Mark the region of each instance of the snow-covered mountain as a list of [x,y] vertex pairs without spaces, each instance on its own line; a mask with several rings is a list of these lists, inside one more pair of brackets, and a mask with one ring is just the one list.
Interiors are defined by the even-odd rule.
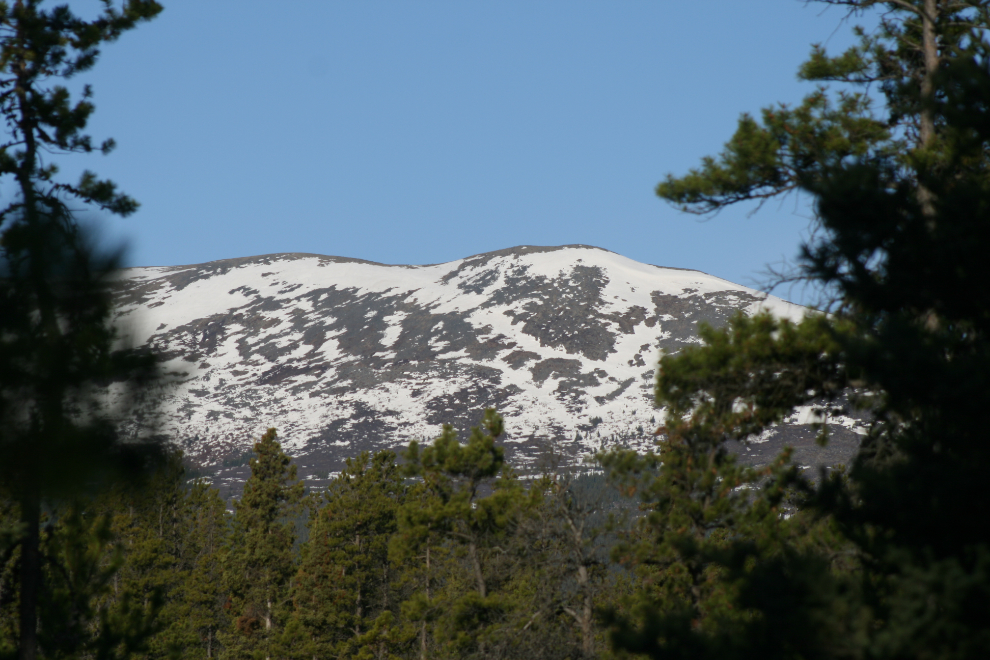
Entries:
[[[779,315],[800,319],[804,308],[700,272],[642,264],[599,248],[571,245],[558,247],[521,246],[428,266],[387,265],[353,259],[294,253],[225,260],[200,265],[127,269],[117,283],[118,322],[128,343],[149,346],[163,356],[169,377],[156,396],[160,431],[183,447],[190,462],[222,483],[234,484],[245,476],[243,457],[266,427],[276,427],[286,451],[295,457],[304,478],[322,478],[360,450],[399,446],[436,435],[445,422],[462,429],[476,423],[485,407],[496,407],[507,420],[509,458],[523,466],[545,451],[549,440],[574,457],[614,442],[646,447],[660,415],[652,406],[652,384],[659,350],[671,352],[699,340],[695,329],[702,320],[718,326],[737,310],[769,309]],[[782,442],[799,445],[799,460],[836,462],[855,444],[852,420],[838,419],[839,438],[824,455],[811,444],[810,414],[805,411],[741,453],[754,457],[778,450]]]

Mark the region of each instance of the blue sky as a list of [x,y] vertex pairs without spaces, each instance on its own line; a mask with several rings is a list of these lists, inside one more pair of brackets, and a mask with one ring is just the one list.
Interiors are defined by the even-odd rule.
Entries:
[[[812,88],[794,75],[813,41],[841,50],[852,41],[842,11],[796,0],[569,0],[294,0],[285,4],[250,0],[162,0],[166,11],[105,49],[98,66],[79,80],[94,84],[97,109],[90,127],[95,138],[115,137],[119,146],[111,156],[70,156],[59,161],[67,179],[86,167],[114,180],[143,204],[132,218],[105,221],[107,235],[128,241],[130,265],[174,265],[277,252],[306,252],[362,258],[387,263],[437,263],[515,245],[591,244],[652,264],[698,269],[745,285],[760,283],[765,265],[793,257],[808,226],[808,209],[798,198],[770,203],[750,218],[751,208],[731,209],[706,222],[680,213],[654,197],[653,187],[667,172],[682,173],[722,147],[740,115],[779,101],[796,102]],[[777,292],[801,303],[801,291]]]

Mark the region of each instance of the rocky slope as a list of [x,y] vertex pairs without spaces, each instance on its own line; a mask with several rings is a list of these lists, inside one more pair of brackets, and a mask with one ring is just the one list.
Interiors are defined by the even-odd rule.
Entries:
[[[159,431],[181,446],[192,464],[230,490],[246,476],[245,455],[263,430],[274,426],[305,478],[321,480],[360,450],[393,447],[436,435],[444,422],[462,429],[476,423],[484,407],[494,406],[506,417],[510,459],[521,465],[534,462],[550,442],[574,459],[609,443],[647,446],[660,414],[652,406],[652,383],[658,354],[697,342],[696,325],[703,320],[718,326],[737,310],[769,309],[779,315],[800,318],[803,308],[700,272],[646,265],[595,247],[575,245],[558,247],[515,247],[438,265],[400,266],[309,254],[276,254],[186,266],[126,269],[117,283],[118,323],[127,342],[151,347],[163,357],[168,377],[154,396]],[[777,451],[784,442],[798,446],[799,461],[835,463],[845,459],[857,441],[855,419],[836,418],[836,440],[824,451],[813,447],[810,410],[803,410],[755,444],[738,449],[753,462]]]

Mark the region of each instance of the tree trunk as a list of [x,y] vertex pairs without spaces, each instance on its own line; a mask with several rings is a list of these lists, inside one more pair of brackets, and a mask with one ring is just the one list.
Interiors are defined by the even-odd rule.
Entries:
[[565,518],[571,531],[574,544],[574,551],[577,555],[578,563],[577,579],[579,592],[583,592],[581,612],[577,613],[572,610],[570,612],[577,622],[582,634],[582,655],[588,658],[593,657],[594,651],[593,626],[593,602],[590,576],[587,565],[589,561],[585,553],[583,531],[586,520],[579,525],[575,522],[574,516],[565,511]]
[[[430,547],[429,542],[427,542],[425,560],[426,558],[426,571],[425,590],[428,603],[431,597],[430,588]],[[426,660],[427,644],[427,637],[426,622],[425,619],[421,624],[420,644],[421,648],[421,660]]]
[[[920,85],[922,108],[921,106],[919,133],[919,146],[923,149],[931,147],[935,139],[935,121],[932,103],[934,99],[934,81],[939,65],[939,57],[936,30],[936,23],[938,16],[938,0],[924,0],[924,7],[922,17],[922,52],[924,64],[924,70]],[[930,224],[934,223],[935,210],[933,193],[922,183],[918,187],[918,200],[921,205],[923,214]]]
[[469,553],[476,580],[476,584],[479,594],[483,598],[487,596],[486,585],[482,571],[476,543],[472,540],[468,546]]
[[21,545],[20,605],[19,616],[20,636],[18,654],[19,660],[35,660],[37,656],[37,614],[38,592],[40,584],[40,502],[37,496],[24,498],[21,503],[21,521],[26,526]]
[[361,620],[363,613],[361,581],[360,583],[360,579],[357,583],[355,608],[355,624],[354,631],[355,635],[361,635]]
[[920,123],[920,146],[925,147],[930,145],[935,136],[934,110],[930,105],[934,92],[934,80],[939,64],[939,57],[936,30],[936,23],[938,16],[938,0],[925,0],[922,18],[922,49],[924,65],[924,73],[921,83],[921,90],[922,102],[926,105],[922,108]]
[[589,658],[593,657],[594,651],[593,624],[593,617],[592,596],[590,590],[590,582],[587,567],[583,565],[579,567],[578,575],[580,587],[584,590],[581,615],[579,623],[582,634],[582,652],[585,657]]
[[[362,588],[362,580],[360,576],[360,572],[356,570],[355,572],[358,577],[357,582],[355,608],[355,635],[361,635],[361,622],[363,615]],[[355,544],[359,555],[360,554],[361,546],[361,538],[359,533],[355,537]]]

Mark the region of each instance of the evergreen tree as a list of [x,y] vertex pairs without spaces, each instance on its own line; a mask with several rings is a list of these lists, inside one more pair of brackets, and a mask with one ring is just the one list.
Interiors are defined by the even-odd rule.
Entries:
[[[722,548],[674,547],[679,556],[707,559],[738,618],[705,622],[643,594],[636,615],[615,617],[618,646],[660,657],[770,657],[973,658],[990,652],[990,637],[978,612],[990,611],[990,540],[985,526],[973,523],[990,505],[983,482],[990,451],[982,418],[990,391],[990,328],[983,251],[988,239],[990,126],[985,101],[990,90],[990,47],[982,39],[990,23],[990,3],[948,0],[826,1],[860,10],[876,6],[885,10],[881,31],[836,58],[816,46],[800,74],[807,79],[879,86],[886,99],[885,117],[871,112],[864,92],[839,95],[839,113],[821,88],[796,109],[776,108],[765,111],[762,125],[745,116],[723,155],[684,177],[670,177],[657,188],[660,196],[695,211],[711,211],[740,200],[765,198],[799,187],[814,196],[820,229],[802,250],[801,276],[821,285],[836,302],[833,316],[809,318],[797,325],[764,317],[735,320],[722,331],[704,330],[706,345],[663,358],[657,384],[657,403],[668,406],[669,445],[659,479],[689,476],[696,464],[672,460],[676,446],[700,437],[715,450],[724,437],[744,438],[788,414],[794,406],[822,402],[849,391],[874,421],[847,476],[822,476],[817,487],[806,484],[799,514],[787,520],[767,516],[759,527],[733,524]],[[745,517],[765,506],[779,481],[771,477],[741,508]],[[677,541],[680,530],[665,524],[672,514],[645,523],[663,541]],[[698,505],[686,501],[675,507],[687,512]]]
[[161,629],[150,641],[150,658],[167,656],[181,606],[182,565],[180,556],[183,542],[184,492],[182,457],[181,452],[171,451],[161,467],[153,473],[141,489],[114,488],[95,502],[92,509],[103,512],[110,519],[113,544],[121,560],[121,566],[113,580],[113,589],[108,600],[111,608],[123,602],[161,602],[160,619]]
[[[707,214],[739,202],[764,200],[814,185],[830,176],[835,167],[856,160],[893,161],[907,167],[901,172],[911,178],[927,214],[932,214],[931,195],[915,174],[920,153],[938,147],[941,122],[934,105],[945,97],[946,88],[937,85],[938,76],[959,57],[966,58],[967,44],[987,27],[987,3],[983,0],[813,0],[821,4],[849,7],[852,14],[880,10],[880,26],[873,34],[855,27],[860,43],[837,56],[829,56],[824,47],[814,44],[810,57],[799,69],[798,78],[820,84],[796,107],[779,104],[762,110],[760,122],[748,114],[741,115],[736,132],[718,157],[705,157],[700,167],[683,176],[668,175],[655,189],[660,197],[689,213]],[[885,112],[877,113],[868,92],[874,85],[884,95]],[[827,84],[842,84],[839,94],[831,94]]]
[[[416,611],[423,623],[427,618],[423,609],[439,609],[439,623],[435,629],[449,644],[449,651],[461,657],[486,657],[500,655],[499,646],[509,640],[499,632],[519,603],[506,586],[512,579],[505,563],[513,559],[505,548],[529,504],[524,490],[504,461],[504,450],[494,442],[504,431],[503,420],[493,409],[487,409],[480,427],[473,427],[466,444],[458,443],[456,432],[448,424],[433,443],[421,449],[417,442],[411,443],[406,455],[409,474],[422,478],[424,490],[420,498],[412,498],[399,515],[399,531],[393,549],[397,556],[416,557],[426,554],[427,544],[441,537],[461,554],[463,572],[445,585],[441,593],[424,600],[418,593],[406,612]],[[421,652],[425,654],[425,630],[423,626]]]
[[228,532],[228,522],[224,503],[217,490],[198,480],[188,491],[185,498],[183,527],[184,539],[181,556],[183,569],[183,581],[180,593],[182,608],[176,614],[182,635],[177,640],[183,658],[214,658],[220,655],[219,633],[231,624],[224,608],[223,573],[222,559]]
[[98,385],[136,375],[148,366],[147,361],[126,360],[112,353],[113,332],[108,323],[110,308],[106,277],[115,265],[114,255],[99,255],[88,245],[66,202],[72,200],[126,216],[137,208],[136,202],[87,170],[75,185],[55,181],[58,168],[41,157],[46,153],[111,151],[112,139],[97,147],[83,131],[94,108],[89,87],[84,88],[82,100],[74,104],[66,88],[49,82],[86,71],[97,61],[100,47],[162,10],[154,0],[127,0],[119,10],[107,2],[95,20],[80,19],[65,5],[42,11],[39,0],[20,0],[0,5],[0,112],[9,133],[0,146],[0,176],[9,179],[16,196],[0,210],[0,422],[5,430],[0,442],[0,482],[17,501],[21,521],[18,545],[19,597],[18,658],[32,660],[38,656],[38,605],[43,590],[40,521],[44,500],[75,495],[110,473],[138,473],[144,461],[141,446],[120,443],[100,412],[93,391]]
[[296,571],[293,547],[295,539],[294,523],[301,510],[305,493],[303,483],[296,478],[296,468],[278,443],[275,429],[269,429],[254,446],[255,457],[250,460],[251,475],[245,484],[242,497],[234,503],[231,533],[223,562],[223,583],[228,595],[226,605],[234,625],[220,638],[224,648],[224,658],[266,658],[279,657],[284,629],[291,613],[291,581]]
[[115,548],[111,517],[92,509],[90,501],[61,507],[49,520],[42,537],[41,551],[44,558],[43,589],[39,591],[38,610],[39,643],[45,657],[56,658],[89,657],[103,659],[124,658],[147,652],[153,635],[158,629],[157,615],[161,602],[160,592],[152,591],[143,596],[133,591],[119,594],[119,571],[124,562],[120,548]]
[[535,602],[528,620],[522,627],[530,626],[534,632],[533,649],[526,654],[532,657],[595,657],[599,655],[604,632],[597,619],[600,610],[616,596],[617,580],[608,574],[609,554],[614,538],[609,529],[608,505],[615,502],[617,494],[599,476],[560,470],[546,478],[534,481],[529,488],[544,490],[535,516],[526,520],[520,530],[520,541],[526,551],[524,565],[531,568],[520,576],[536,585]]
[[434,627],[443,610],[443,604],[440,598],[439,591],[444,581],[443,575],[450,565],[450,548],[443,530],[433,518],[432,512],[438,503],[436,494],[428,482],[424,480],[409,486],[403,504],[397,513],[397,530],[390,541],[389,552],[390,562],[399,567],[400,573],[398,580],[404,596],[400,611],[403,620],[413,631],[412,635],[415,639],[416,656],[422,660],[436,656],[438,648]]
[[406,488],[392,451],[381,451],[374,455],[364,452],[356,459],[348,459],[345,470],[332,480],[323,496],[323,505],[312,512],[309,538],[302,548],[302,556],[293,591],[296,612],[310,641],[312,655],[332,657],[389,657],[403,637],[391,627],[398,609],[395,568],[388,558],[388,542],[396,529],[396,511],[403,503]]
[[[834,372],[836,365],[822,356],[834,355],[835,342],[822,331],[829,321],[817,317],[798,327],[760,315],[735,317],[725,332],[702,326],[701,336],[706,346],[663,358],[656,398],[667,407],[660,450],[643,456],[622,450],[603,457],[603,462],[627,492],[636,496],[645,512],[616,551],[617,559],[638,573],[638,593],[607,615],[620,648],[661,657],[842,657],[852,652],[862,623],[863,607],[847,602],[845,607],[826,596],[852,588],[852,571],[859,568],[853,547],[836,532],[835,523],[794,509],[809,487],[790,460],[790,449],[760,469],[742,466],[725,447],[726,439],[744,440],[812,397],[808,390],[823,393],[812,378]],[[767,572],[783,566],[800,573],[802,579],[788,586],[773,583]],[[783,620],[770,625],[759,612],[770,605]],[[744,344],[756,360],[742,360],[736,350]]]
[[158,629],[148,642],[148,659],[174,656],[211,658],[218,654],[217,632],[226,622],[222,596],[220,559],[227,532],[224,505],[217,491],[201,482],[186,484],[181,452],[172,450],[165,462],[141,489],[116,488],[98,498],[89,508],[108,517],[111,522],[112,546],[121,561],[105,603],[112,609],[123,602],[162,603],[158,615]]
[[[72,503],[62,502],[58,509],[43,512],[39,548],[43,563],[36,613],[39,646],[45,657],[57,658],[66,657],[119,658],[147,652],[159,627],[157,618],[161,603],[161,592],[153,590],[141,596],[132,590],[121,591],[121,570],[126,560],[113,531],[113,518],[104,507],[86,499],[79,499]],[[20,548],[18,524],[19,514],[8,498],[0,508],[0,541],[3,551],[0,573],[0,628],[6,632],[0,638],[0,657],[17,657],[19,584],[16,573]]]
[[13,499],[0,491],[0,658],[15,657],[17,652],[18,608],[18,583],[17,564],[19,540],[21,535],[20,514]]

